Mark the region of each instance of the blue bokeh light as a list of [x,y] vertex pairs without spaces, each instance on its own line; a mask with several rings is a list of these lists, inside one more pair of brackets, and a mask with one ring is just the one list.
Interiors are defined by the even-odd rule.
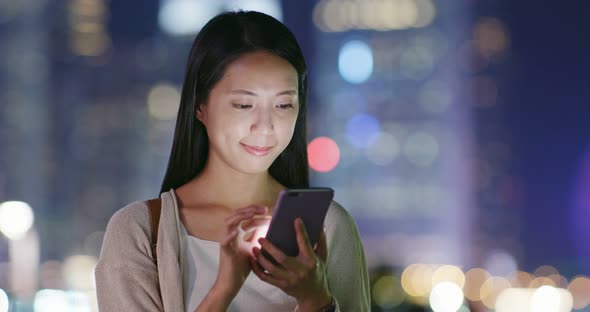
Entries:
[[354,116],[347,122],[346,129],[346,135],[348,140],[350,144],[358,148],[366,148],[376,140],[380,131],[380,125],[378,120],[373,116],[369,114],[359,114]]
[[357,40],[352,40],[343,45],[339,51],[338,64],[338,70],[343,79],[350,83],[357,84],[365,82],[371,75],[373,71],[373,54],[371,49],[367,43]]

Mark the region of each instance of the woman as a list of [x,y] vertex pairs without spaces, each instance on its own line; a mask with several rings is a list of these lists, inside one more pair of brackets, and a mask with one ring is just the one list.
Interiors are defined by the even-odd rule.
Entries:
[[310,246],[303,224],[298,221],[294,223],[300,251],[298,257],[288,257],[266,240],[260,239],[260,246],[269,252],[279,263],[275,265],[261,253],[258,246],[244,251],[244,237],[238,235],[237,227],[242,223],[251,224],[260,217],[271,215],[278,193],[284,188],[307,188],[309,184],[306,144],[306,65],[301,51],[292,33],[276,19],[258,12],[232,12],[219,15],[208,22],[195,39],[189,57],[170,160],[161,190],[162,209],[157,241],[157,264],[152,260],[150,218],[146,202],[140,201],[131,204],[115,213],[108,224],[99,261],[95,271],[98,301],[100,311],[368,311],[370,299],[364,251],[353,218],[340,206],[332,201],[325,220],[325,230],[316,246]]

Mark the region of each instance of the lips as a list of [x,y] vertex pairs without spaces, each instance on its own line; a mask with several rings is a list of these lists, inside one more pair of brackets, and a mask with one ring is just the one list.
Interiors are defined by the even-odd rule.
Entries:
[[264,156],[268,154],[271,148],[272,147],[265,147],[251,146],[241,143],[240,143],[245,150],[249,153],[256,156]]

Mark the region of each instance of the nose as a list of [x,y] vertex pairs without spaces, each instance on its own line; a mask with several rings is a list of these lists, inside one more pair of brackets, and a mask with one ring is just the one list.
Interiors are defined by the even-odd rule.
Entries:
[[274,126],[273,121],[272,114],[269,110],[265,109],[259,109],[256,115],[256,119],[251,127],[251,132],[254,133],[264,135],[272,134],[274,130]]

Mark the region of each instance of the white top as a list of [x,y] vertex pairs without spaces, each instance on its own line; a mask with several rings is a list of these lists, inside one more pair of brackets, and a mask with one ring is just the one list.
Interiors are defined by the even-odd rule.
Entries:
[[[324,228],[326,232],[328,255],[326,263],[326,269],[329,289],[335,300],[337,312],[351,311],[358,312],[370,312],[370,293],[369,280],[364,250],[355,222],[349,213],[333,200],[324,220]],[[211,288],[217,276],[220,252],[219,242],[205,240],[189,235],[181,221],[179,225],[180,245],[180,263],[182,279],[184,310],[188,312],[194,312]],[[227,311],[232,312],[245,312],[254,311],[259,312],[294,311],[296,306],[296,300],[278,288],[259,279],[254,273],[250,273],[245,282]]]
[[[185,246],[184,251],[185,263],[183,277],[183,286],[186,312],[194,312],[209,291],[213,285],[217,276],[220,253],[220,246],[218,242],[200,239],[188,234],[184,226],[182,226],[182,231],[185,238]],[[259,279],[255,274],[250,273],[242,287],[228,309],[227,312],[260,311],[294,311],[296,304],[296,300],[286,294],[280,289]]]

